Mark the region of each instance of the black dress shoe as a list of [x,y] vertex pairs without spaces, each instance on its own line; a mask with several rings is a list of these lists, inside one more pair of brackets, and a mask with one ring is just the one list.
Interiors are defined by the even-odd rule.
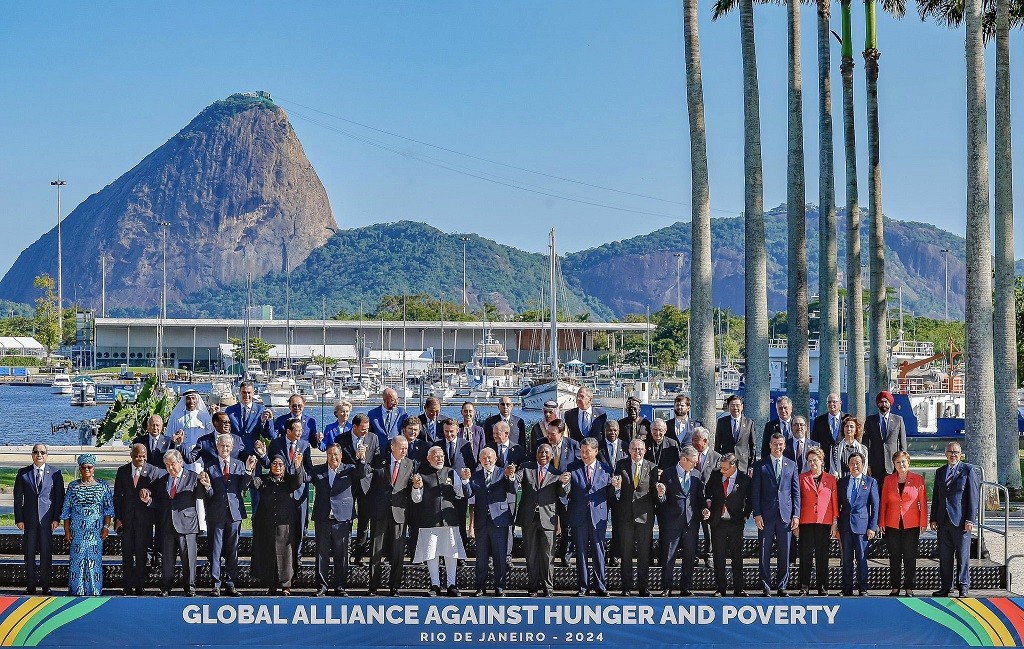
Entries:
[[333,591],[333,595],[336,597],[347,597],[348,595],[346,589],[340,588],[335,588]]
[[233,586],[228,586],[224,591],[225,594],[230,597],[240,597],[241,593]]
[[210,595],[212,597],[219,597],[221,594],[221,590],[219,587],[215,587],[211,590]]
[[789,597],[789,594],[786,590],[780,589],[776,593],[778,597]]
[[[48,587],[43,587],[40,592],[42,595],[46,595],[47,596],[51,594],[51,589]],[[965,591],[961,591],[965,593],[967,592]]]
[[159,596],[162,597],[168,597],[170,594],[170,592],[166,590],[160,590],[159,592]]
[[434,597],[440,595],[440,587],[432,585],[428,589],[426,595],[428,597]]
[[679,594],[680,597],[692,597],[694,596],[692,591],[686,590],[681,590]]
[[35,595],[36,593],[36,588],[34,587],[29,587],[24,590],[23,594],[26,595]]
[[845,590],[841,592],[841,596],[844,597],[852,597],[854,593],[853,592],[852,590]]
[[648,598],[646,597],[651,597],[651,591],[647,589],[641,589],[638,594],[639,597]]
[[377,591],[378,590],[371,588],[367,590],[366,596],[371,597],[377,596]]
[[608,591],[606,590],[596,590],[595,593],[597,597],[599,597],[606,598],[610,596]]
[[621,597],[632,597],[633,595],[632,591],[627,590],[623,590],[620,594]]
[[916,597],[915,592],[913,589],[907,588],[909,589],[905,589],[904,594],[905,597]]
[[461,597],[461,592],[456,586],[452,585],[447,588],[447,595],[451,597]]
[[713,593],[713,597],[718,598],[724,597],[726,593],[722,591],[716,591]]
[[900,593],[900,591],[897,587],[896,589],[892,589],[888,594],[887,596],[892,597],[898,597]]
[[820,596],[825,597],[829,596],[828,590],[819,588],[816,595]]
[[578,597],[584,597],[587,595],[587,591],[584,589],[580,589],[576,592],[575,596]]
[[746,591],[740,590],[742,591],[735,591],[733,594],[734,597],[748,597],[749,595]]
[[399,589],[397,588],[390,588],[389,591],[389,596],[390,596],[394,597],[399,595]]
[[502,598],[505,597],[505,593],[503,589],[497,588],[499,589],[495,589],[494,594],[495,598],[496,597]]
[[479,589],[475,590],[472,596],[475,597],[481,597],[486,595],[486,591],[483,589]]
[[771,597],[771,591],[767,589],[763,589],[763,593],[762,593],[764,597]]
[[965,598],[969,597],[969,593],[968,589],[960,589],[959,592],[959,597],[961,598]]
[[326,596],[328,592],[326,588],[318,588],[314,596],[317,597],[322,597]]
[[860,590],[857,595],[863,597],[868,595],[868,591],[866,590]]
[[947,591],[939,590],[934,592],[930,595],[933,597],[948,597],[949,595],[949,591]]
[[619,566],[620,562],[619,558],[615,557],[610,557],[607,562],[607,565],[612,566]]
[[132,589],[126,588],[125,587],[121,593],[125,596],[129,596],[133,594],[133,593]]
[[549,598],[553,596],[553,593],[551,589],[544,589],[543,592],[543,597]]
[[196,597],[197,595],[196,590],[194,589],[187,589],[185,592],[185,596],[188,597]]

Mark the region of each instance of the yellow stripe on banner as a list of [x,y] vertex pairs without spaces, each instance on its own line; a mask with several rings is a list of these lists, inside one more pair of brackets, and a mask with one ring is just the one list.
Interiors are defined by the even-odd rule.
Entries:
[[32,597],[11,612],[0,626],[0,646],[12,646],[18,634],[35,613],[55,599],[54,597]]
[[952,600],[964,608],[986,628],[995,646],[1016,646],[1012,636],[1003,622],[990,610],[976,598],[965,598]]

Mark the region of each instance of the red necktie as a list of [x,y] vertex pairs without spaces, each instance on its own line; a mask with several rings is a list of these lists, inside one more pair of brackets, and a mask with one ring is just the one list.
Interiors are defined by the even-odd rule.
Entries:
[[289,459],[294,462],[295,452],[295,447],[293,442],[289,442]]
[[229,476],[229,463],[226,459],[224,462],[223,475],[225,481],[227,481]]
[[589,464],[587,467],[587,480],[588,484],[592,484],[592,468]]
[[[727,499],[728,493],[729,480],[727,477],[723,482],[723,490],[725,498]],[[724,499],[722,513],[724,516],[727,512],[727,508]]]
[[172,477],[172,481],[171,485],[170,494],[169,494],[171,499],[175,498],[176,494],[176,485],[177,479],[176,477]]
[[137,487],[139,478],[139,469],[135,469],[133,472],[133,486]]
[[398,475],[399,467],[399,463],[394,461],[391,477],[391,483],[393,487],[396,484]]
[[545,475],[545,473],[544,468],[540,468],[539,473],[539,481],[538,486],[542,486],[544,481]]

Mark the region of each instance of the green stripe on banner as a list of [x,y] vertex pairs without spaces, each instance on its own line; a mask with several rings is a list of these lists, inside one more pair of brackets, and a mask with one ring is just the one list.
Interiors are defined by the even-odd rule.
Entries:
[[950,598],[942,599],[938,605],[943,606],[973,630],[981,640],[982,645],[989,646],[994,646],[994,640],[992,636],[977,619],[966,609],[955,600]]
[[73,599],[57,597],[49,603],[34,613],[31,618],[22,627],[12,642],[13,646],[24,646],[26,640],[35,628],[44,621],[51,615],[75,601]]
[[968,626],[964,624],[956,617],[951,615],[937,605],[931,605],[928,600],[912,598],[898,600],[903,604],[917,613],[939,624],[960,636],[969,646],[984,646],[985,642]]
[[97,609],[111,598],[91,598],[78,603],[49,618],[34,631],[25,641],[23,646],[36,646],[51,632],[64,625],[80,618]]

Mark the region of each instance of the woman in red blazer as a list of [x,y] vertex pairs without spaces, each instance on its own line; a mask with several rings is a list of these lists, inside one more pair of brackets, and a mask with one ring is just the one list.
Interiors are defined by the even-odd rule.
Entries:
[[838,514],[837,481],[834,476],[824,471],[824,453],[820,447],[811,447],[806,452],[808,471],[800,475],[799,481],[801,492],[800,524],[798,530],[800,540],[799,547],[800,561],[799,576],[801,595],[807,596],[809,592],[812,558],[816,569],[816,578],[819,595],[828,596],[829,549],[832,538],[838,538],[837,518]]
[[892,456],[896,472],[886,477],[883,484],[880,499],[880,527],[884,529],[890,564],[891,596],[898,596],[902,587],[907,597],[914,597],[916,565],[920,532],[928,527],[928,508],[925,485],[923,477],[909,471],[911,458],[907,452],[899,451]]

